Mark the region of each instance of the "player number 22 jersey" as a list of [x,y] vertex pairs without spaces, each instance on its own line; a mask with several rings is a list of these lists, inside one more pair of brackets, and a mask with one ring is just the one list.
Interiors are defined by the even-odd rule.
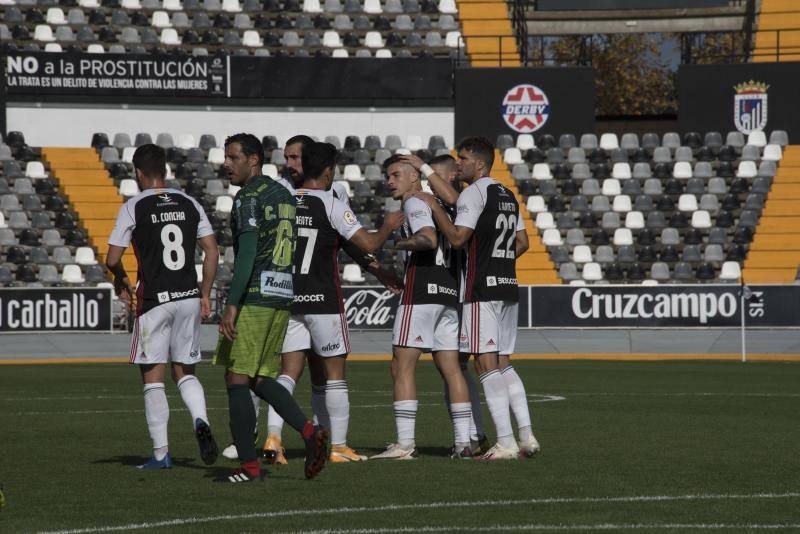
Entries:
[[473,229],[473,234],[468,243],[464,302],[503,301],[517,302],[519,298],[515,264],[516,260],[516,233],[524,228],[524,222],[519,213],[519,206],[513,194],[501,184],[492,178],[485,177],[476,181],[464,190],[458,198],[455,225]]

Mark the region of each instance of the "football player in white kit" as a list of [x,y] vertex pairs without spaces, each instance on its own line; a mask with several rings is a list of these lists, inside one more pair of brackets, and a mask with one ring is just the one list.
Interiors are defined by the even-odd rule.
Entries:
[[[449,216],[430,195],[419,195],[430,207],[437,225],[453,247],[467,249],[467,264],[460,341],[461,351],[474,355],[476,369],[480,376],[489,410],[496,427],[498,443],[481,457],[488,460],[513,459],[521,455],[531,456],[541,449],[532,432],[529,410],[524,385],[509,360],[514,350],[518,321],[518,289],[515,266],[516,258],[528,249],[528,238],[516,199],[511,191],[489,176],[494,159],[494,146],[484,138],[473,137],[461,141],[457,147],[458,177],[469,184],[458,197],[456,221],[452,223]],[[514,440],[509,407],[513,410],[519,432],[519,442]]]
[[[371,458],[404,460],[416,458],[418,454],[415,444],[415,424],[418,405],[414,375],[418,358],[425,352],[432,352],[434,360],[445,380],[451,402],[449,407],[454,430],[455,442],[450,454],[454,458],[471,458],[469,430],[471,414],[468,388],[459,363],[458,344],[458,267],[450,262],[451,248],[432,219],[430,207],[412,194],[421,191],[421,173],[402,156],[394,155],[384,162],[387,183],[393,198],[397,200],[403,199],[403,210],[406,221],[401,230],[402,239],[395,243],[395,248],[406,252],[406,267],[404,287],[396,314],[393,332],[393,355],[391,366],[394,389],[394,408],[398,441],[390,444],[385,451]],[[430,167],[421,165],[428,176],[434,174]]]
[[[133,333],[130,363],[139,365],[144,383],[145,413],[149,431],[153,442],[153,457],[139,467],[146,469],[170,468],[172,464],[168,449],[167,431],[169,412],[164,383],[167,363],[171,362],[172,376],[189,411],[203,461],[211,465],[219,453],[209,425],[203,387],[194,373],[195,364],[200,361],[200,321],[210,315],[209,296],[217,269],[218,251],[213,230],[201,206],[192,198],[180,191],[166,188],[164,182],[166,161],[164,149],[149,143],[140,147],[134,152],[133,163],[142,192],[127,201],[121,208],[110,238],[106,262],[114,277],[115,289],[120,298],[128,300],[132,294],[129,280],[121,261],[125,249],[132,244],[138,263],[138,282],[136,290],[136,317]],[[196,243],[205,251],[202,286],[198,287],[197,275],[193,261]]]
[[347,462],[367,459],[347,446],[346,439],[349,422],[349,396],[345,373],[345,361],[350,350],[347,322],[344,312],[338,269],[337,254],[342,240],[348,240],[365,252],[375,252],[402,223],[402,212],[386,214],[382,227],[377,232],[369,233],[363,228],[347,205],[330,192],[336,155],[336,147],[327,143],[314,143],[303,148],[302,167],[305,175],[303,187],[296,190],[297,208],[296,216],[298,237],[295,252],[294,286],[295,294],[291,317],[283,347],[284,360],[290,353],[300,353],[289,358],[309,357],[313,384],[318,388],[323,384],[315,381],[315,376],[325,376],[324,393],[313,408],[320,423],[331,431],[331,462]]

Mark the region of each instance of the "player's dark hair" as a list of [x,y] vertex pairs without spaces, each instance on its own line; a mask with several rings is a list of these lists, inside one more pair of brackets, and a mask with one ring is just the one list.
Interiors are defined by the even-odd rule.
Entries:
[[[382,167],[384,174],[388,174],[388,168],[392,165],[396,163],[404,163],[410,166],[411,165],[403,160],[403,156],[400,154],[394,154],[388,158],[383,162]],[[420,173],[414,169],[418,174]]]
[[473,154],[476,158],[485,162],[489,170],[492,168],[494,159],[494,146],[489,140],[484,137],[467,137],[459,142],[455,149],[459,151],[465,150]]
[[334,167],[336,163],[337,150],[335,146],[329,143],[317,142],[312,142],[304,146],[302,152],[302,167],[306,178],[313,179],[319,178],[327,168]]
[[132,161],[134,168],[140,171],[146,178],[164,178],[166,173],[166,154],[164,149],[154,144],[144,144],[137,148],[133,156]]
[[246,133],[238,133],[226,138],[224,146],[227,148],[230,144],[236,143],[240,145],[243,154],[248,158],[253,155],[258,156],[258,168],[262,166],[264,158],[264,152],[262,144],[260,140],[252,134]]
[[[443,154],[432,158],[429,162],[430,165],[444,165],[448,166],[451,170],[455,170],[456,160],[451,155],[447,154]],[[460,180],[456,179],[451,184],[456,191],[460,193],[463,189],[463,185]]]
[[284,146],[287,147],[294,144],[301,143],[301,151],[305,149],[305,147],[315,142],[312,138],[306,135],[300,134],[291,137],[287,140]]

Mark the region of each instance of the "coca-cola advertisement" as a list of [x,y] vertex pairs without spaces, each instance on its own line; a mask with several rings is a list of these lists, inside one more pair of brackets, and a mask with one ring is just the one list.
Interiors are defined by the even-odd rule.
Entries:
[[346,316],[349,328],[356,330],[361,329],[371,329],[392,330],[396,310],[398,303],[398,296],[394,295],[383,286],[368,287],[359,286],[357,287],[343,287],[342,290]]

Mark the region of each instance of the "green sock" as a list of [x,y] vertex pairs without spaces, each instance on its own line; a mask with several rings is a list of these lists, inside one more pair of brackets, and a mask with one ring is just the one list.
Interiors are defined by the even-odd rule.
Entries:
[[291,394],[281,385],[275,379],[268,377],[262,377],[260,382],[255,387],[254,392],[271,406],[289,425],[302,434],[305,424],[308,420]]
[[248,385],[230,385],[227,390],[229,399],[229,411],[230,427],[234,442],[236,446],[239,458],[242,463],[253,461],[257,459],[256,449],[253,440],[253,432],[256,422],[255,412]]

